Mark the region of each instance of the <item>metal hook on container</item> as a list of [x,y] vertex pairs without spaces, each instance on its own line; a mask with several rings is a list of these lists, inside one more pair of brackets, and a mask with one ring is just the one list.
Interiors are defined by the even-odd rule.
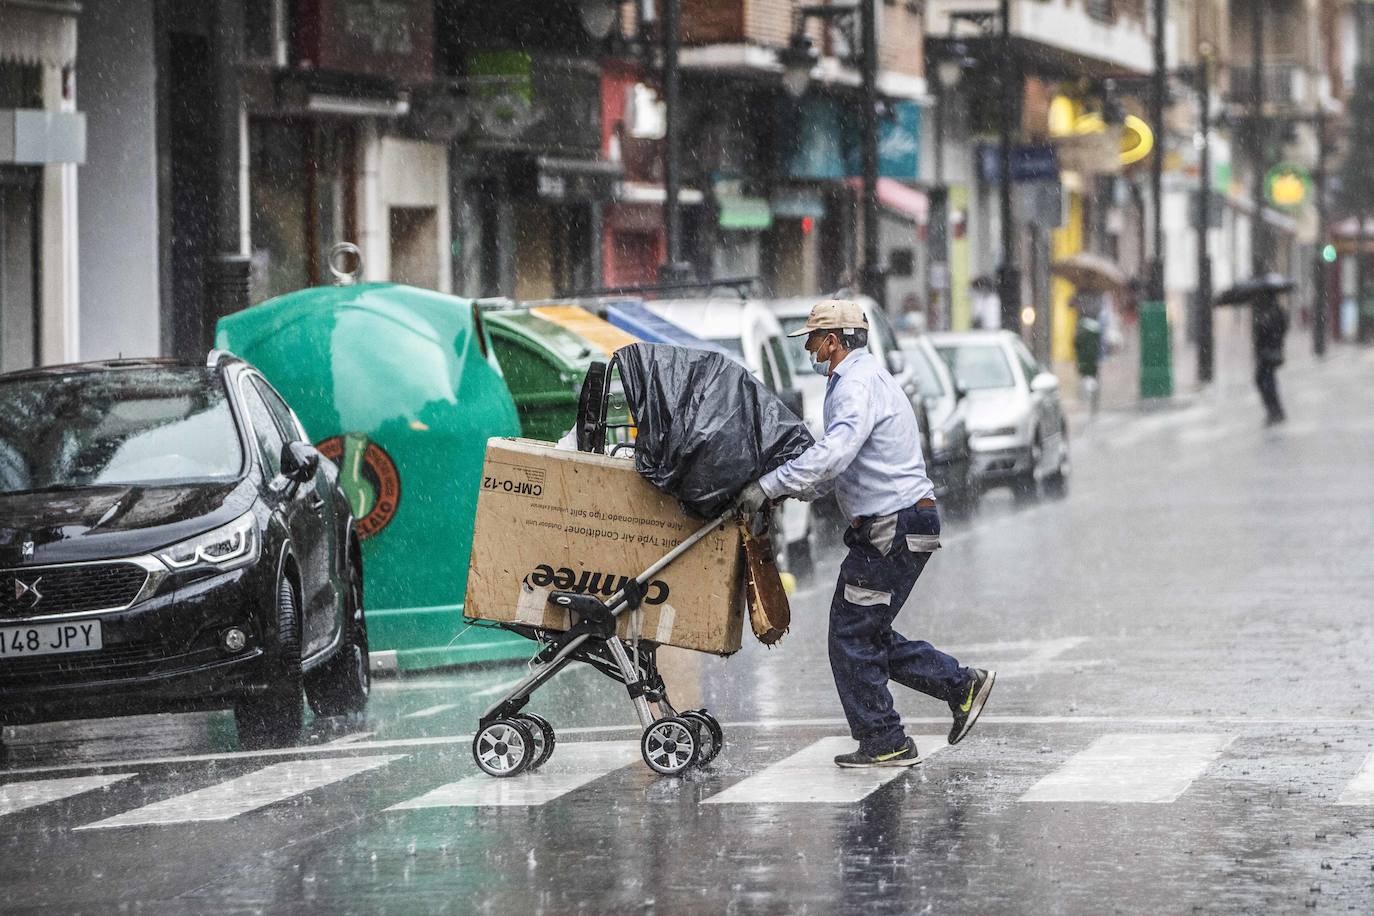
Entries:
[[[330,250],[327,261],[328,267],[335,280],[335,285],[343,286],[352,285],[358,282],[363,270],[363,262],[360,249],[355,244],[348,242],[335,243]],[[345,269],[346,258],[351,255],[355,265],[352,270]]]

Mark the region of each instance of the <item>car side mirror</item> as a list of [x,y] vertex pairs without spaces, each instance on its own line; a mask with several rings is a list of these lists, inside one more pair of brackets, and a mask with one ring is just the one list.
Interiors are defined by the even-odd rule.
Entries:
[[954,379],[954,391],[956,402],[964,399],[968,394],[968,389],[964,382],[959,379]]
[[281,456],[281,470],[284,477],[295,484],[304,484],[312,480],[319,467],[320,453],[315,447],[304,442],[288,442],[283,446]]
[[900,375],[906,370],[906,360],[904,354],[895,350],[887,352],[887,368],[891,375]]
[[1030,385],[1031,391],[1038,393],[1045,393],[1057,391],[1059,387],[1059,381],[1055,375],[1049,372],[1042,371],[1035,376],[1031,381]]

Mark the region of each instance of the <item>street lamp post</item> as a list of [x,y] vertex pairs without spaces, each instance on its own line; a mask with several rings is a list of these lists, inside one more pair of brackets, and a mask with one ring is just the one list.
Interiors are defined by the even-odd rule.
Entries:
[[681,179],[680,138],[680,70],[679,63],[681,12],[680,0],[664,0],[662,21],[663,29],[663,74],[665,117],[664,150],[664,202],[665,262],[660,268],[660,281],[670,283],[685,280],[691,269],[682,262],[681,245],[681,216],[679,203]]
[[1267,129],[1263,119],[1264,88],[1263,83],[1263,3],[1253,2],[1251,6],[1251,103],[1250,134],[1252,146],[1252,193],[1254,208],[1251,235],[1252,275],[1257,278],[1266,273],[1268,258],[1268,241],[1264,213]]
[[1326,279],[1327,265],[1324,251],[1328,234],[1327,189],[1327,148],[1325,107],[1319,92],[1314,119],[1317,147],[1315,187],[1318,228],[1314,276],[1315,286],[1313,325],[1313,350],[1315,355],[1323,357],[1327,348],[1328,291]]
[[930,330],[939,330],[950,325],[952,301],[945,302],[945,294],[951,288],[949,265],[950,250],[949,203],[949,188],[945,182],[944,167],[944,152],[948,97],[961,80],[965,54],[961,46],[955,45],[951,50],[955,56],[938,59],[934,66],[936,96],[933,183],[930,194],[929,260],[927,290],[927,315],[941,317]]
[[[795,27],[788,48],[779,53],[779,62],[784,66],[783,83],[789,94],[798,97],[805,92],[817,55],[805,31],[806,21],[815,19],[834,24],[844,32],[851,48],[849,63],[859,67],[861,74],[862,135],[861,140],[863,262],[860,267],[860,285],[882,308],[886,308],[886,272],[882,264],[877,189],[879,165],[878,152],[878,104],[877,79],[878,57],[876,31],[876,0],[861,0],[856,6],[805,5],[795,9]],[[861,45],[857,53],[852,51],[856,37]]]
[[1198,49],[1197,78],[1196,82],[1200,137],[1197,243],[1197,283],[1196,298],[1197,320],[1197,376],[1200,383],[1210,383],[1214,376],[1214,345],[1212,303],[1212,269],[1209,248],[1211,190],[1210,105],[1210,70],[1212,63],[1212,48],[1205,44]]
[[1014,215],[1012,201],[1012,123],[1016,110],[1014,92],[1020,88],[1019,69],[1012,53],[1010,7],[1010,0],[1000,0],[999,72],[1000,94],[999,157],[1000,161],[999,190],[1001,233],[1001,263],[998,269],[998,293],[1000,302],[1001,328],[1019,333],[1021,325],[1020,304],[1021,285],[1014,230]]

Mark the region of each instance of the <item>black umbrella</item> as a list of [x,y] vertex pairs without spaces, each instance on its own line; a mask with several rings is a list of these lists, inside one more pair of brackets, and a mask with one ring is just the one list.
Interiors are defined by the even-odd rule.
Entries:
[[1293,280],[1278,273],[1272,272],[1244,280],[1219,294],[1214,301],[1214,305],[1247,305],[1265,296],[1292,291],[1296,285]]

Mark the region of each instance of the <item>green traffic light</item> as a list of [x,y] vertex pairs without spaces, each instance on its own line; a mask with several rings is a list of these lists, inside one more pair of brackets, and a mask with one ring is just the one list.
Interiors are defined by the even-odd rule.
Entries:
[[1332,244],[1326,244],[1322,249],[1321,255],[1324,262],[1329,263],[1334,263],[1337,258],[1337,254],[1336,247]]

